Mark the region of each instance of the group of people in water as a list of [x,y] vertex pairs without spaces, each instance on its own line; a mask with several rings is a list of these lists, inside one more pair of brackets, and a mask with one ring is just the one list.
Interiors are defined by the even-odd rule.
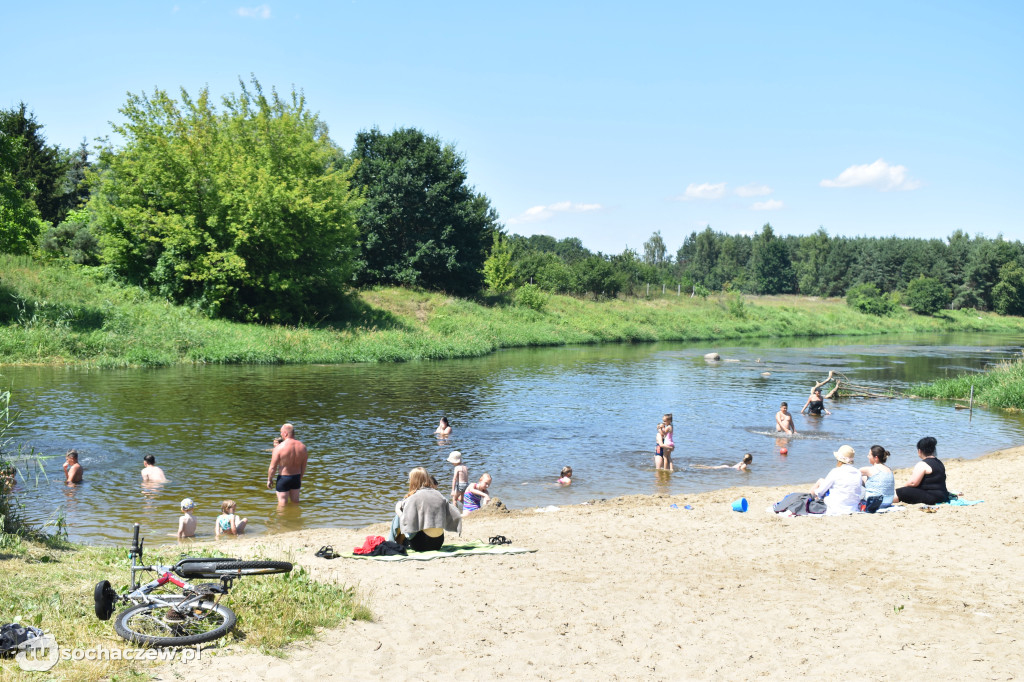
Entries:
[[[438,490],[439,482],[422,467],[416,467],[409,472],[407,493],[395,506],[395,511],[390,530],[385,541],[411,551],[433,551],[443,547],[445,531],[461,533],[463,517],[484,507],[492,500],[489,491],[492,480],[491,474],[485,472],[473,483],[469,483],[469,473],[460,451],[452,451],[446,461],[454,467],[450,494],[447,498]],[[565,486],[572,484],[572,467],[566,466],[561,469],[556,485]],[[434,433],[440,437],[447,437],[452,433],[448,418],[442,417]]]

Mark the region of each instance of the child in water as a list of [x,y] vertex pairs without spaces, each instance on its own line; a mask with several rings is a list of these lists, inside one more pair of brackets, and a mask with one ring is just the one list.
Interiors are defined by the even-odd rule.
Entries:
[[735,469],[740,471],[747,470],[752,463],[753,457],[751,453],[746,453],[741,461],[733,465],[720,465],[716,466],[694,465],[695,468],[714,469]]
[[464,494],[463,500],[464,504],[463,511],[464,515],[477,510],[484,506],[490,501],[490,497],[487,491],[492,480],[490,474],[484,473],[477,482],[469,485]]
[[247,518],[240,519],[235,513],[237,506],[235,500],[224,500],[221,506],[222,512],[217,518],[215,524],[215,537],[219,539],[222,533],[237,535],[244,533],[247,522]]
[[449,463],[454,465],[453,474],[451,497],[453,504],[460,505],[463,501],[464,494],[468,486],[468,467],[462,463],[462,457],[460,451],[452,451],[447,459]]
[[179,519],[177,536],[179,540],[194,537],[197,525],[197,521],[191,513],[195,506],[192,498],[184,498],[180,504],[180,509],[182,514]]
[[567,485],[571,484],[572,480],[572,468],[568,466],[564,466],[561,471],[561,476],[557,482],[560,485]]
[[673,439],[673,428],[672,423],[673,417],[671,413],[668,413],[663,416],[662,422],[658,425],[656,438],[657,444],[655,452],[655,465],[656,469],[662,469],[674,471],[674,466],[672,460],[672,452],[675,447]]

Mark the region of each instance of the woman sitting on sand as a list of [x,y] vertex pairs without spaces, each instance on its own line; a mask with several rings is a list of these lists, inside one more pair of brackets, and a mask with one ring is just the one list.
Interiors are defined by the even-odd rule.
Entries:
[[[893,471],[884,463],[891,454],[880,445],[872,445],[868,457],[870,466],[860,468],[865,488],[865,500],[870,502],[872,497],[881,497],[881,502],[875,509],[888,507],[892,505],[895,489]],[[868,511],[872,511],[869,504]]]
[[444,531],[453,531],[461,535],[462,525],[462,516],[458,509],[441,493],[437,489],[437,485],[424,468],[418,467],[410,470],[408,494],[394,507],[396,513],[387,540],[397,542],[415,551],[430,551],[440,549],[444,542]]
[[[852,466],[855,454],[854,449],[848,445],[843,445],[834,454],[837,464],[824,479],[819,479],[812,491],[812,495],[819,500],[823,498],[827,508],[826,515],[837,515],[854,513],[859,511],[859,505],[862,497],[863,485],[860,470]],[[825,497],[826,492],[830,494]]]
[[936,504],[948,502],[949,494],[946,485],[946,477],[944,465],[936,456],[935,451],[937,442],[934,437],[926,437],[919,440],[917,444],[917,451],[920,461],[915,465],[907,485],[896,490],[893,502],[903,502],[909,504]]

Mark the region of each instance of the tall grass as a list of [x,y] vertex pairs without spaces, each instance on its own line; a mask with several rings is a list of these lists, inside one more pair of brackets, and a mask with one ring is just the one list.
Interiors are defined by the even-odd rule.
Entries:
[[707,299],[670,296],[595,301],[548,294],[541,311],[517,304],[512,296],[464,300],[435,293],[383,287],[356,292],[342,307],[348,312],[344,320],[316,321],[293,327],[250,325],[209,319],[191,308],[171,305],[132,287],[117,286],[103,280],[95,269],[72,266],[42,266],[24,257],[0,256],[0,362],[88,365],[98,367],[158,366],[180,363],[217,363],[242,364],[383,362],[480,356],[501,348],[608,342],[684,341],[847,334],[863,335],[904,332],[1024,331],[1024,319],[967,311],[948,311],[940,317],[919,316],[902,309],[889,318],[859,314],[839,300],[821,300],[798,297],[711,297]]
[[911,387],[910,392],[920,397],[968,401],[973,385],[975,403],[985,406],[1016,410],[1024,410],[1024,357],[1007,362],[1003,362],[984,373],[966,373],[952,378],[942,379],[926,384],[921,384]]

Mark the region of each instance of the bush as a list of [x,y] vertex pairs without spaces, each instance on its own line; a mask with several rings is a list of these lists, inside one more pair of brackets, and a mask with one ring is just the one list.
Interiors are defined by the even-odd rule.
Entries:
[[68,258],[75,263],[85,265],[98,265],[100,261],[100,248],[98,239],[91,229],[89,215],[85,210],[72,211],[66,220],[59,225],[44,232],[41,241],[40,247],[43,252],[51,256]]
[[933,278],[921,276],[909,283],[906,291],[905,302],[915,313],[923,315],[933,315],[950,304],[951,298],[950,291],[937,280]]
[[729,294],[728,299],[728,307],[730,315],[738,319],[745,319],[746,315],[745,302],[742,295],[738,292]]
[[849,306],[864,313],[879,316],[887,316],[895,310],[895,305],[889,297],[881,293],[875,284],[865,283],[850,288],[847,293],[846,299]]
[[540,312],[546,307],[549,298],[543,293],[539,286],[532,284],[525,284],[518,289],[515,296],[516,304],[521,307],[525,307]]

